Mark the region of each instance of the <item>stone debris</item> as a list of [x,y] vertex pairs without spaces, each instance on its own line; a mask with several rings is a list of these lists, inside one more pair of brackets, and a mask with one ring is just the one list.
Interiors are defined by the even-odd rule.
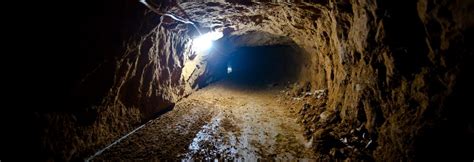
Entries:
[[317,90],[314,92],[314,96],[318,99],[322,98],[323,97],[327,96],[327,89],[320,89],[322,90]]

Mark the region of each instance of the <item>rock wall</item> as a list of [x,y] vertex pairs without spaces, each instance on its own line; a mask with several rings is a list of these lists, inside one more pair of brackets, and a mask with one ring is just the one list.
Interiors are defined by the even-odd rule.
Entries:
[[[320,158],[345,158],[383,160],[406,160],[427,158],[423,153],[446,149],[443,144],[434,148],[426,147],[431,143],[443,138],[460,137],[457,141],[467,140],[472,143],[472,122],[466,114],[473,112],[466,108],[457,108],[471,86],[466,82],[468,61],[472,60],[473,49],[467,44],[473,37],[473,2],[459,0],[455,1],[389,1],[349,0],[345,1],[320,1],[309,3],[276,3],[256,2],[234,3],[211,2],[203,3],[186,2],[179,4],[194,21],[198,22],[202,31],[215,30],[224,32],[224,40],[236,46],[290,44],[302,50],[303,57],[307,58],[300,75],[300,82],[293,92],[296,97],[302,92],[327,89],[327,97],[322,100],[315,99],[307,104],[301,117],[306,127],[308,139],[312,139],[314,151],[320,153]],[[36,114],[46,129],[41,133],[42,149],[46,150],[46,158],[68,160],[86,157],[140,124],[169,109],[174,103],[200,86],[198,82],[206,76],[206,58],[190,50],[192,43],[191,38],[197,34],[191,25],[182,24],[139,8],[140,26],[133,30],[131,38],[124,41],[123,47],[109,61],[87,75],[79,85],[76,94],[91,95],[91,85],[86,82],[101,83],[100,75],[110,82],[102,95],[96,95],[97,102],[88,102],[73,113],[42,113]],[[357,137],[353,132],[364,132],[369,140],[359,146],[344,145],[340,139]],[[455,135],[432,135],[451,130],[450,126],[460,124]],[[184,17],[179,8],[166,4],[163,8]],[[231,50],[236,47],[230,47],[223,50]]]

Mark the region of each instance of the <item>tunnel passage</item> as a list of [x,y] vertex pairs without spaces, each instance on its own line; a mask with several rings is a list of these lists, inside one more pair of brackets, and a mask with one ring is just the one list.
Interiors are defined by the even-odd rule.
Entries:
[[[133,130],[169,105],[175,104],[175,110],[182,106],[182,111],[169,111],[177,116],[162,122],[146,136],[137,135],[137,140],[123,143],[125,152],[119,152],[109,157],[130,158],[158,157],[156,151],[162,149],[165,155],[169,155],[167,148],[174,149],[173,145],[152,143],[164,141],[177,144],[184,130],[179,130],[167,138],[151,133],[157,130],[168,136],[169,128],[208,122],[196,122],[211,117],[205,110],[213,111],[216,105],[202,106],[212,101],[228,105],[221,110],[239,110],[235,122],[258,128],[268,121],[257,123],[243,116],[254,115],[254,119],[264,119],[260,115],[269,115],[268,120],[285,115],[279,113],[293,107],[306,138],[313,141],[307,145],[324,161],[361,160],[372,156],[374,161],[406,161],[462,155],[473,152],[458,146],[473,146],[474,126],[469,107],[472,90],[469,77],[474,51],[468,42],[472,42],[474,25],[474,0],[438,0],[392,1],[374,0],[332,1],[326,0],[303,3],[278,3],[274,1],[254,1],[242,5],[233,0],[207,2],[142,0],[138,1],[118,1],[114,3],[99,2],[95,5],[85,4],[80,11],[87,11],[67,31],[80,31],[79,36],[69,34],[63,38],[72,38],[71,44],[80,46],[65,50],[57,50],[61,45],[51,46],[51,41],[32,41],[20,45],[36,50],[39,42],[45,42],[44,47],[51,47],[59,55],[35,55],[38,59],[15,59],[39,64],[36,69],[11,73],[25,78],[9,77],[22,84],[11,87],[22,103],[32,103],[33,111],[25,114],[22,107],[18,114],[2,113],[13,119],[4,122],[8,127],[24,131],[7,131],[9,135],[32,134],[34,143],[32,153],[40,153],[43,161],[77,161],[103,148]],[[237,52],[248,45],[253,49],[261,46],[286,44],[287,39],[303,49],[306,63],[299,74],[279,70],[278,59],[265,58],[261,52],[247,55]],[[199,32],[193,26],[153,12],[139,2],[145,1],[157,7],[158,13],[168,13],[194,23],[205,34],[210,31],[221,31],[231,46],[215,45],[219,53],[193,54],[192,45]],[[272,87],[258,92],[230,91],[215,84],[196,90],[212,81],[239,79],[253,79],[261,82],[274,81],[271,71],[278,81],[296,75],[299,83],[281,90]],[[23,138],[4,138],[12,142],[12,148],[22,154],[29,141]],[[45,28],[55,30],[65,27],[61,17],[58,25]],[[192,118],[187,118],[189,108],[200,111]],[[31,123],[16,125],[17,121],[25,121],[26,118],[35,118]],[[285,95],[290,104],[274,102],[278,96],[285,102]],[[269,136],[268,141],[282,137],[276,133]],[[49,33],[38,39],[51,37],[53,32],[33,32],[34,33]],[[141,150],[143,154],[128,155],[131,152]],[[274,120],[277,127],[282,122],[291,120]],[[252,57],[255,64],[243,60]],[[232,69],[228,75],[228,63]],[[281,111],[272,111],[279,107]],[[208,56],[210,60],[202,60]]]
[[221,56],[210,60],[211,75],[216,81],[223,80],[234,85],[252,87],[256,88],[268,85],[274,85],[287,83],[296,81],[297,80],[303,64],[302,54],[297,47],[290,45],[269,45],[267,46],[249,46],[239,47],[232,51],[232,52],[221,54]]

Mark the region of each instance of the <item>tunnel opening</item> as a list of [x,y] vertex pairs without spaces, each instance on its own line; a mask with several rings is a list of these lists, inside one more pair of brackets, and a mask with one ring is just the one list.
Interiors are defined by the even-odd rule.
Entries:
[[289,37],[261,31],[251,31],[241,35],[226,35],[224,32],[224,37],[214,42],[212,48],[209,53],[203,56],[205,61],[205,72],[196,79],[193,86],[199,89],[208,86],[217,82],[224,82],[227,88],[232,87],[243,89],[259,89],[287,85],[301,80],[301,74],[304,74],[305,67],[309,65],[309,54]]
[[259,89],[285,85],[295,82],[299,80],[305,65],[308,65],[307,53],[291,39],[285,36],[281,36],[263,32],[254,31],[243,35],[233,36],[228,36],[216,41],[212,50],[206,59],[206,72],[198,82],[198,87],[202,88],[217,82],[224,82],[227,88],[231,87],[243,89]]
[[263,88],[261,87],[280,85],[296,81],[300,71],[301,59],[298,52],[294,47],[287,45],[271,45],[267,46],[259,46],[253,47],[247,46],[238,48],[229,54],[219,68],[220,73],[222,80],[230,84],[242,87]]

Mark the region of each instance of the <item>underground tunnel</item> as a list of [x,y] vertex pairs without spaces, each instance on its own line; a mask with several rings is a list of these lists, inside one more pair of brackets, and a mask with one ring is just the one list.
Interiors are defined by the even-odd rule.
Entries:
[[58,77],[51,83],[62,82],[67,90],[44,90],[62,99],[42,110],[36,110],[26,116],[34,120],[24,127],[32,138],[25,143],[31,156],[12,159],[32,158],[36,161],[62,161],[241,160],[247,161],[268,160],[294,161],[298,160],[321,161],[424,161],[442,158],[473,160],[474,128],[472,104],[469,100],[474,89],[470,77],[470,64],[473,60],[473,49],[469,42],[473,42],[474,26],[474,2],[467,0],[417,0],[411,1],[377,0],[263,1],[238,1],[232,0],[196,1],[121,0],[94,6],[80,19],[79,54],[60,68],[74,68],[65,78]]
[[[303,59],[305,54],[296,44],[286,37],[280,37],[266,33],[256,33],[254,32],[250,34],[239,36],[239,38],[223,38],[226,40],[217,41],[213,50],[209,52],[207,63],[207,72],[206,78],[211,78],[210,82],[214,82],[222,80],[234,86],[232,87],[263,88],[270,86],[281,85],[295,82],[303,67],[307,62]],[[257,46],[249,46],[250,44],[242,44],[237,42],[247,37],[252,38],[258,37],[261,45]],[[273,42],[266,42],[263,40],[273,40]]]
[[294,57],[298,55],[292,47],[279,45],[272,46],[248,47],[242,47],[230,54],[229,59],[225,61],[227,66],[224,67],[226,75],[225,79],[229,80],[237,84],[252,85],[257,86],[267,84],[282,84],[295,81],[300,68],[299,66],[302,64],[302,60],[298,60]]

